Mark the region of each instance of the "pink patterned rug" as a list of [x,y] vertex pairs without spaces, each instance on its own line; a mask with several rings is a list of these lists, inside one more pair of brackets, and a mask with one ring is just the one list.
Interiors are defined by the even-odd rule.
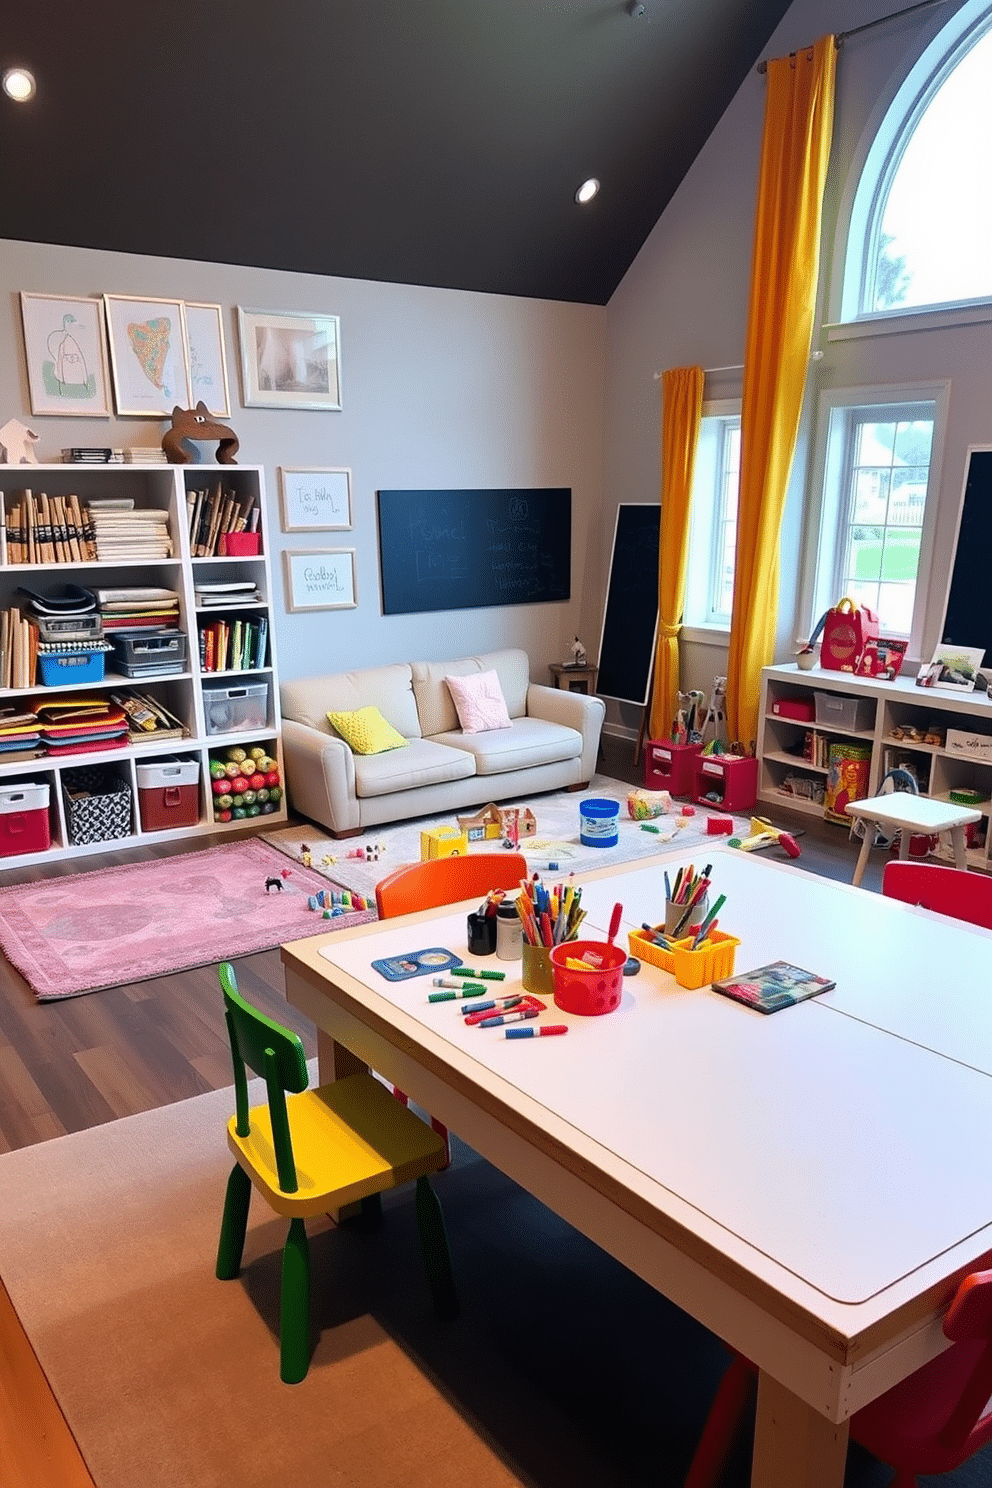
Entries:
[[[41,1000],[60,999],[246,955],[295,939],[376,919],[375,909],[324,919],[308,907],[308,898],[330,888],[327,878],[296,863],[287,870],[286,857],[255,837],[203,851],[0,889],[0,948]],[[282,889],[266,891],[266,878],[278,878]]]

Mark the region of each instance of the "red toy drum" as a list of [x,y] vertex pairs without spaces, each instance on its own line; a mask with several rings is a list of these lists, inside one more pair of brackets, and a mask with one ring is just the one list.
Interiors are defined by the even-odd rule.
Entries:
[[[555,1004],[562,1009],[576,1014],[594,1016],[609,1013],[620,1005],[622,994],[622,972],[628,954],[622,947],[604,942],[587,940],[566,942],[552,948],[550,955],[553,968]],[[581,960],[587,952],[600,958],[599,963],[583,969],[574,965],[575,960]]]

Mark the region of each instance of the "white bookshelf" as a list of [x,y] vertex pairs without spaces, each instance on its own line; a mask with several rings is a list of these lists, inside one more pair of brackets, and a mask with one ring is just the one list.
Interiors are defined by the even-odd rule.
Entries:
[[[914,677],[903,676],[887,681],[822,670],[803,671],[793,664],[764,668],[762,675],[758,747],[759,767],[758,800],[770,808],[784,807],[803,814],[822,817],[823,806],[786,790],[788,778],[825,782],[828,770],[801,757],[804,739],[810,731],[829,742],[840,740],[866,744],[871,752],[868,795],[875,794],[886,772],[897,764],[908,763],[920,779],[922,793],[947,801],[953,789],[974,789],[986,797],[977,806],[984,818],[985,845],[967,849],[968,866],[992,872],[992,701],[986,693],[916,687]],[[799,699],[815,704],[817,691],[860,705],[857,728],[789,718],[774,712],[776,703]],[[897,737],[901,729],[937,733],[944,741],[938,744]],[[961,748],[948,747],[948,731],[961,736]]]
[[[51,847],[45,851],[0,857],[0,869],[212,833],[237,832],[248,826],[274,826],[287,820],[274,628],[272,622],[272,581],[263,473],[261,467],[216,465],[135,465],[44,464],[0,467],[0,484],[6,512],[24,491],[60,496],[133,498],[136,506],[166,509],[174,553],[171,559],[125,564],[97,560],[80,563],[9,564],[5,541],[0,564],[0,609],[15,605],[20,584],[56,592],[66,583],[94,588],[154,585],[179,592],[179,627],[187,639],[187,656],[181,670],[152,678],[127,678],[112,671],[113,653],[107,652],[103,680],[54,686],[0,689],[0,704],[26,711],[58,695],[137,691],[155,698],[184,724],[186,736],[180,739],[137,741],[127,747],[55,757],[9,760],[0,755],[0,785],[40,783],[49,784]],[[218,482],[242,495],[253,494],[259,507],[259,556],[192,558],[190,549],[186,490]],[[130,835],[87,844],[70,843],[62,790],[64,772],[95,764],[111,764],[131,786],[133,827]],[[223,823],[214,819],[210,761],[234,746],[263,748],[277,762],[284,795],[273,812]],[[196,825],[149,831],[141,829],[136,764],[174,759],[199,761],[199,819]],[[228,615],[268,619],[267,654],[262,668],[200,672],[199,624]],[[264,727],[209,734],[203,687],[238,688],[266,682],[267,702]],[[260,597],[255,603],[197,609],[195,596],[196,581],[224,582],[253,579]]]

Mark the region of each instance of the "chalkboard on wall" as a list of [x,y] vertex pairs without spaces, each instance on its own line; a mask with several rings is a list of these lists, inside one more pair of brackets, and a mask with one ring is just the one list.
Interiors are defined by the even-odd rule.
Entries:
[[383,615],[568,600],[570,596],[571,490],[566,488],[425,491],[381,490],[377,493],[381,587]]
[[969,450],[959,529],[943,629],[941,635],[942,643],[984,648],[986,664],[992,655],[992,607],[987,599],[989,559],[992,549],[992,448],[974,448]]
[[658,559],[660,536],[660,506],[656,504],[619,504],[617,515],[599,658],[597,694],[643,706],[647,701],[657,626],[658,604]]

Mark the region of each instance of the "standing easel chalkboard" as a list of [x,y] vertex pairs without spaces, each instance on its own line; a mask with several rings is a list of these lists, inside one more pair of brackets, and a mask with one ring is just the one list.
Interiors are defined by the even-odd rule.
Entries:
[[629,504],[623,503],[618,506],[599,655],[597,694],[645,707],[648,701],[658,621],[658,563],[660,536],[660,504]]

